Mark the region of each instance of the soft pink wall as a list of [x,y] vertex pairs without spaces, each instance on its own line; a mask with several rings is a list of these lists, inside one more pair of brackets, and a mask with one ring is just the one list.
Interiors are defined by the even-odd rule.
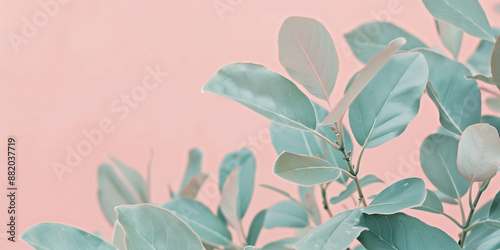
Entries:
[[[87,0],[58,4],[59,10],[18,47],[11,44],[9,37],[22,34],[23,18],[31,19],[44,9],[35,0],[4,1],[0,2],[0,90],[0,133],[4,142],[9,134],[17,137],[19,158],[18,236],[29,226],[42,221],[55,221],[74,225],[89,231],[102,231],[107,238],[111,235],[111,229],[100,210],[97,198],[97,169],[99,164],[107,161],[105,155],[111,155],[132,166],[145,176],[150,148],[155,150],[152,184],[153,202],[162,203],[167,200],[168,186],[178,187],[187,161],[187,151],[193,147],[200,147],[205,153],[203,170],[215,174],[224,154],[252,142],[258,163],[256,182],[277,185],[295,192],[294,186],[273,176],[271,168],[276,156],[268,136],[269,121],[240,105],[209,94],[201,94],[200,89],[204,82],[223,65],[234,61],[256,62],[280,73],[286,74],[278,59],[277,36],[281,24],[288,16],[302,16],[315,18],[324,24],[336,42],[341,62],[339,79],[331,101],[335,103],[351,75],[362,66],[350,52],[342,35],[364,22],[378,20],[390,21],[408,29],[426,43],[443,48],[436,33],[433,20],[419,0],[344,1],[234,0],[109,1]],[[363,161],[362,174],[375,173],[389,184],[399,178],[423,175],[418,160],[419,147],[424,138],[438,127],[437,111],[428,97],[424,97],[419,115],[400,137],[376,149],[367,151]],[[64,162],[67,147],[73,148],[85,138],[81,131],[96,129],[101,119],[111,119],[114,128],[88,156],[59,182],[52,168],[53,162]],[[157,66],[168,74],[159,86],[148,92],[144,100],[121,119],[112,109],[113,103],[138,85],[147,73],[147,66],[153,68]],[[247,226],[254,214],[284,198],[257,186],[249,212],[244,221]],[[436,215],[411,211],[429,223],[441,227],[454,236],[459,232],[451,222]],[[482,4],[493,26],[500,26],[500,16],[492,10],[498,1],[482,0]],[[271,240],[291,235],[289,230],[268,230],[257,244],[261,246]],[[466,60],[479,41],[466,35],[460,61]],[[232,2],[234,6],[220,17],[213,6],[217,3]],[[206,188],[201,198],[213,208],[219,199]],[[491,198],[500,186],[497,176],[483,199]],[[5,196],[0,202],[0,223],[7,223]],[[13,248],[1,235],[0,248]],[[373,185],[366,193],[373,194],[384,185]],[[332,185],[329,194],[340,192],[340,186]],[[0,187],[4,187],[6,170],[2,170]],[[16,249],[27,249],[26,243],[16,243]],[[392,9],[390,16],[378,14]],[[445,208],[457,216],[457,209]],[[7,153],[2,145],[2,156]],[[335,211],[343,209],[336,205]]]

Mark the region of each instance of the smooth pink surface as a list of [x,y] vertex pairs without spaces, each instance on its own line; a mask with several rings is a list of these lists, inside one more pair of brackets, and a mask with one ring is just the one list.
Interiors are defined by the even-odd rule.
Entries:
[[[9,40],[12,34],[21,35],[25,17],[30,20],[43,10],[37,1],[0,1],[0,30],[3,36],[0,40],[0,144],[6,142],[8,136],[15,136],[18,141],[18,242],[14,245],[6,241],[2,225],[0,249],[30,249],[19,237],[27,227],[43,221],[63,222],[90,231],[101,231],[108,239],[111,235],[111,228],[100,210],[97,198],[97,170],[100,163],[108,162],[106,155],[111,155],[133,167],[145,176],[150,150],[154,149],[152,180],[152,200],[159,204],[168,201],[168,186],[178,189],[187,160],[188,149],[199,146],[204,152],[203,170],[212,173],[212,178],[198,199],[214,208],[220,199],[213,191],[217,170],[224,155],[245,145],[253,149],[258,160],[256,184],[270,184],[284,188],[296,195],[296,187],[274,176],[271,171],[276,155],[270,141],[268,131],[269,121],[239,104],[200,91],[204,82],[224,64],[239,61],[259,63],[286,76],[285,69],[279,64],[277,40],[280,25],[288,16],[304,16],[316,19],[324,24],[336,42],[341,64],[337,86],[331,99],[333,103],[337,102],[348,80],[362,65],[350,52],[343,34],[368,21],[390,21],[408,30],[427,44],[445,50],[437,35],[432,18],[419,0],[340,1],[291,1],[287,0],[263,1],[195,0],[179,1],[101,1],[95,0],[67,1],[34,35],[16,48]],[[376,149],[366,151],[361,170],[362,175],[374,173],[389,184],[400,178],[423,175],[418,161],[420,144],[427,135],[436,131],[439,123],[437,109],[425,95],[418,116],[400,137]],[[68,147],[73,148],[86,139],[82,132],[98,128],[102,119],[111,119],[114,130],[103,138],[72,172],[65,174],[60,183],[53,170],[54,162],[64,162]],[[158,87],[148,92],[143,101],[120,119],[120,112],[113,112],[112,105],[124,94],[130,94],[148,73],[146,67],[157,68],[169,73]],[[256,185],[250,209],[244,220],[246,229],[257,212],[284,198]],[[441,228],[455,237],[459,229],[441,216],[411,211],[430,224]],[[265,230],[257,245],[262,246],[271,240],[292,236],[291,230]],[[500,15],[494,12],[495,1],[481,1],[493,27],[500,25]],[[460,60],[465,61],[476,47],[479,40],[466,35]],[[483,202],[492,197],[499,188],[500,178],[496,177],[484,197]],[[213,5],[217,3],[232,2],[234,6],[220,16]],[[0,223],[7,223],[6,197],[2,195],[0,206]],[[385,186],[378,183],[365,190],[369,196]],[[0,171],[0,188],[6,187],[6,169]],[[342,187],[335,184],[327,190],[331,196],[341,191]],[[349,200],[341,205],[333,206],[335,213],[352,204]],[[458,218],[458,209],[446,205],[446,210]],[[390,10],[394,12],[388,16],[379,14]],[[2,146],[1,155],[6,156],[6,146]],[[484,113],[493,114],[486,107]]]

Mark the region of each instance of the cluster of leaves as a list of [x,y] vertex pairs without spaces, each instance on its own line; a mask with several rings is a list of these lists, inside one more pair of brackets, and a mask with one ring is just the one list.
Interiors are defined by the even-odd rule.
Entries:
[[[271,120],[271,138],[278,155],[272,171],[279,177],[299,185],[300,201],[284,190],[266,185],[262,186],[289,198],[257,213],[247,231],[241,226],[254,190],[255,158],[247,148],[227,155],[222,162],[219,174],[220,205],[216,214],[195,199],[208,175],[201,172],[201,151],[191,150],[189,164],[179,192],[171,192],[172,200],[162,205],[150,205],[146,182],[133,170],[114,160],[117,171],[110,165],[102,165],[99,171],[99,199],[105,215],[114,226],[114,236],[110,243],[95,235],[70,226],[52,223],[41,223],[27,230],[22,238],[37,249],[221,249],[254,249],[262,228],[289,227],[297,229],[296,237],[282,239],[268,244],[261,249],[347,249],[359,241],[358,249],[499,249],[500,244],[500,193],[480,208],[477,203],[500,167],[500,118],[493,116],[481,116],[482,107],[481,90],[477,81],[500,86],[500,52],[497,37],[500,30],[492,29],[478,0],[422,0],[436,21],[436,26],[443,43],[453,57],[449,58],[436,49],[430,48],[413,35],[390,23],[376,22],[363,25],[345,35],[354,55],[366,65],[352,77],[343,96],[332,109],[330,99],[337,77],[339,64],[334,42],[323,25],[313,19],[292,17],[284,22],[279,35],[279,59],[291,78],[329,106],[328,110],[313,102],[289,79],[260,65],[248,63],[235,63],[224,66],[204,85],[203,90],[238,102]],[[362,157],[365,150],[380,146],[398,137],[419,112],[420,101],[425,92],[438,109],[441,128],[423,141],[420,151],[421,166],[426,176],[437,190],[429,190],[421,178],[408,178],[395,182],[370,198],[365,197],[362,187],[382,181],[374,175],[361,176]],[[416,209],[442,215],[454,222],[462,231],[456,240],[441,230],[403,212],[407,209]],[[464,32],[482,39],[475,53],[465,64],[457,61]],[[350,197],[355,200],[355,207],[335,214],[328,207]],[[328,200],[327,188],[333,181],[345,185],[345,190]],[[442,203],[454,204],[460,208],[461,218],[457,219],[445,213]],[[355,160],[351,137],[343,121],[347,113],[350,131],[361,148]],[[500,97],[485,101],[494,109],[500,110]],[[332,217],[322,223],[319,208],[325,209]],[[316,203],[313,193],[317,189],[321,191],[322,203]],[[498,96],[498,92],[485,89]]]

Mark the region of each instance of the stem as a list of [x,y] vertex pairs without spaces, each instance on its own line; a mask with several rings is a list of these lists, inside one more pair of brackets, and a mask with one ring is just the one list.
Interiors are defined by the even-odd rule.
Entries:
[[489,183],[489,181],[486,182],[482,184],[479,188],[478,193],[473,203],[471,201],[472,195],[470,194],[472,191],[472,182],[469,191],[469,202],[471,206],[471,208],[466,222],[463,226],[463,229],[461,234],[459,243],[462,248],[463,249],[468,230],[466,230],[469,226],[471,222],[472,218],[480,198],[482,194],[487,187]]
[[149,201],[151,201],[151,174],[152,162],[154,151],[155,150],[151,149],[150,154],[150,158],[147,169],[147,196]]
[[325,210],[326,210],[330,217],[333,217],[333,215],[331,211],[330,212],[329,204],[326,197],[326,189],[328,185],[328,183],[323,186],[322,184],[321,187],[323,202],[323,206]]
[[443,212],[444,213],[440,213],[451,220],[458,226],[463,229],[462,223],[461,225],[459,222],[449,215]]
[[358,157],[358,160],[356,165],[355,172],[357,174],[359,173],[360,165],[361,160],[365,149],[367,147],[362,147],[362,148]]
[[336,150],[339,150],[339,146],[330,141],[330,140],[315,130],[311,130],[311,132],[325,141],[333,148]]
[[364,207],[368,206],[367,205],[367,204],[362,191],[362,188],[356,175],[354,179],[353,179],[356,185],[358,192],[359,198],[363,204]]

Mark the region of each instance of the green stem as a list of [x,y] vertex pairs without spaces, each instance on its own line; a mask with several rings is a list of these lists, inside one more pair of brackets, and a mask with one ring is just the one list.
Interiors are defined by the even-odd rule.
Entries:
[[443,212],[441,214],[448,218],[452,221],[458,226],[461,228],[463,228],[462,224],[459,223],[459,222],[449,215]]
[[336,150],[339,150],[339,146],[330,141],[329,139],[324,136],[320,133],[315,130],[311,130],[311,134],[312,133],[319,137],[325,141],[333,148]]
[[326,197],[326,189],[328,185],[328,183],[323,186],[322,184],[321,187],[323,202],[323,206],[324,208],[327,212],[330,217],[333,217],[333,215],[331,211],[330,210],[328,201]]
[[[478,193],[474,201],[475,202],[471,202],[472,195],[470,193],[469,197],[469,201],[471,208],[466,222],[463,226],[463,229],[461,234],[459,243],[462,248],[463,249],[468,230],[466,230],[469,226],[471,222],[474,213],[480,198],[482,194],[489,184],[489,180],[479,187]],[[473,192],[472,191],[472,183],[469,190],[469,193]]]

